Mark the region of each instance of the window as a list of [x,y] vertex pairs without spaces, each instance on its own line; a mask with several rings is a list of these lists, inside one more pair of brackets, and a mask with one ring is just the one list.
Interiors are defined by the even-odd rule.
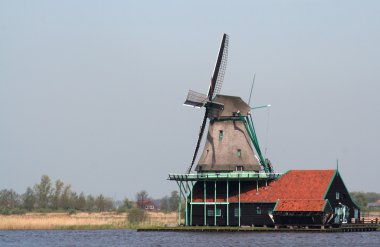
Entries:
[[208,209],[207,212],[207,216],[212,217],[210,216],[214,216],[214,210],[210,209]]
[[256,212],[258,215],[261,214],[261,210],[260,207],[257,207],[256,210]]
[[336,198],[337,200],[340,199],[340,193],[338,192],[336,192]]
[[273,209],[268,209],[268,214],[273,214]]
[[237,152],[236,153],[237,157],[241,157],[241,149],[237,149]]
[[235,217],[239,217],[239,208],[235,208],[234,211],[234,215]]
[[[214,209],[208,209],[207,212],[207,216],[209,217],[213,217],[214,215]],[[215,216],[219,217],[220,215],[221,217],[221,209],[217,208],[215,214]]]
[[221,210],[222,209],[218,208],[216,210],[216,216],[220,217],[221,215]]
[[244,167],[242,166],[236,166],[235,170],[238,171],[243,171],[244,169]]
[[223,137],[223,130],[219,130],[219,140],[222,141]]

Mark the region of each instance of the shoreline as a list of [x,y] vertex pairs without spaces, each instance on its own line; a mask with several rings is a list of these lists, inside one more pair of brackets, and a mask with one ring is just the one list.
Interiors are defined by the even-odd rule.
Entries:
[[156,227],[138,228],[137,231],[140,232],[206,232],[221,232],[219,233],[228,232],[274,232],[278,233],[283,232],[299,232],[320,233],[357,232],[373,232],[380,231],[380,226],[368,225],[363,225],[349,228],[344,227],[336,228],[308,228],[284,228],[264,227],[227,227],[229,226],[220,227],[190,226],[186,227],[182,226],[176,227]]
[[342,230],[341,228],[325,229],[303,229],[305,228],[293,229],[281,228],[277,229],[269,227],[233,227],[187,226],[178,226],[178,213],[147,212],[147,217],[145,221],[140,223],[133,223],[129,222],[127,213],[108,212],[96,213],[87,213],[83,212],[72,214],[64,212],[56,213],[29,213],[22,215],[0,215],[0,230],[90,230],[101,230],[124,229],[136,230],[140,232],[145,231],[187,232],[316,232],[369,231],[380,231],[380,225],[375,226],[369,224],[361,227],[357,226],[353,229],[348,229]]

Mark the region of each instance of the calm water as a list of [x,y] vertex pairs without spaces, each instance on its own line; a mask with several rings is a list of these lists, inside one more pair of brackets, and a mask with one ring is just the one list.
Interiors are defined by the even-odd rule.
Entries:
[[122,246],[190,246],[196,247],[201,246],[216,246],[220,247],[225,246],[346,246],[380,246],[380,232],[335,233],[262,233],[258,232],[244,233],[184,233],[162,232],[137,232],[133,230],[31,230],[27,231],[0,231],[0,247],[14,246],[21,247],[46,247],[50,246],[59,247],[84,246],[88,247],[97,246],[117,247]]

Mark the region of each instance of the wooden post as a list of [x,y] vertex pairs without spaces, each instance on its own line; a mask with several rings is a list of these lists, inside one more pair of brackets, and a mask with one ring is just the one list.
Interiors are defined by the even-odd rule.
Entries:
[[227,202],[226,206],[227,216],[227,226],[229,226],[229,182],[227,179],[227,191],[226,196],[227,194],[226,202]]
[[182,196],[182,188],[180,184],[180,183],[177,182],[180,190],[179,196],[179,200],[178,215],[178,225],[181,225],[181,212]]
[[191,182],[192,186],[190,190],[190,196],[191,194],[190,203],[190,224],[192,227],[193,212],[193,190],[194,186],[193,182]]
[[239,178],[238,189],[238,224],[240,228],[241,225],[241,210],[240,197],[241,187],[240,180]]
[[216,213],[216,208],[217,210],[216,205],[216,187],[217,189],[216,180],[214,183],[214,226],[216,226],[216,216],[217,218]]

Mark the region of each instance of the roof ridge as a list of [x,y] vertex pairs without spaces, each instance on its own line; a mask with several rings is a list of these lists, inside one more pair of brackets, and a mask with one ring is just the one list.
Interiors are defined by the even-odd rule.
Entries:
[[289,172],[294,171],[334,171],[337,169],[291,169],[293,170],[289,170]]
[[304,201],[308,200],[306,201],[323,201],[326,199],[280,199],[282,198],[278,199],[279,200],[287,200],[292,201],[290,200],[296,201],[294,200],[300,201],[304,200]]

